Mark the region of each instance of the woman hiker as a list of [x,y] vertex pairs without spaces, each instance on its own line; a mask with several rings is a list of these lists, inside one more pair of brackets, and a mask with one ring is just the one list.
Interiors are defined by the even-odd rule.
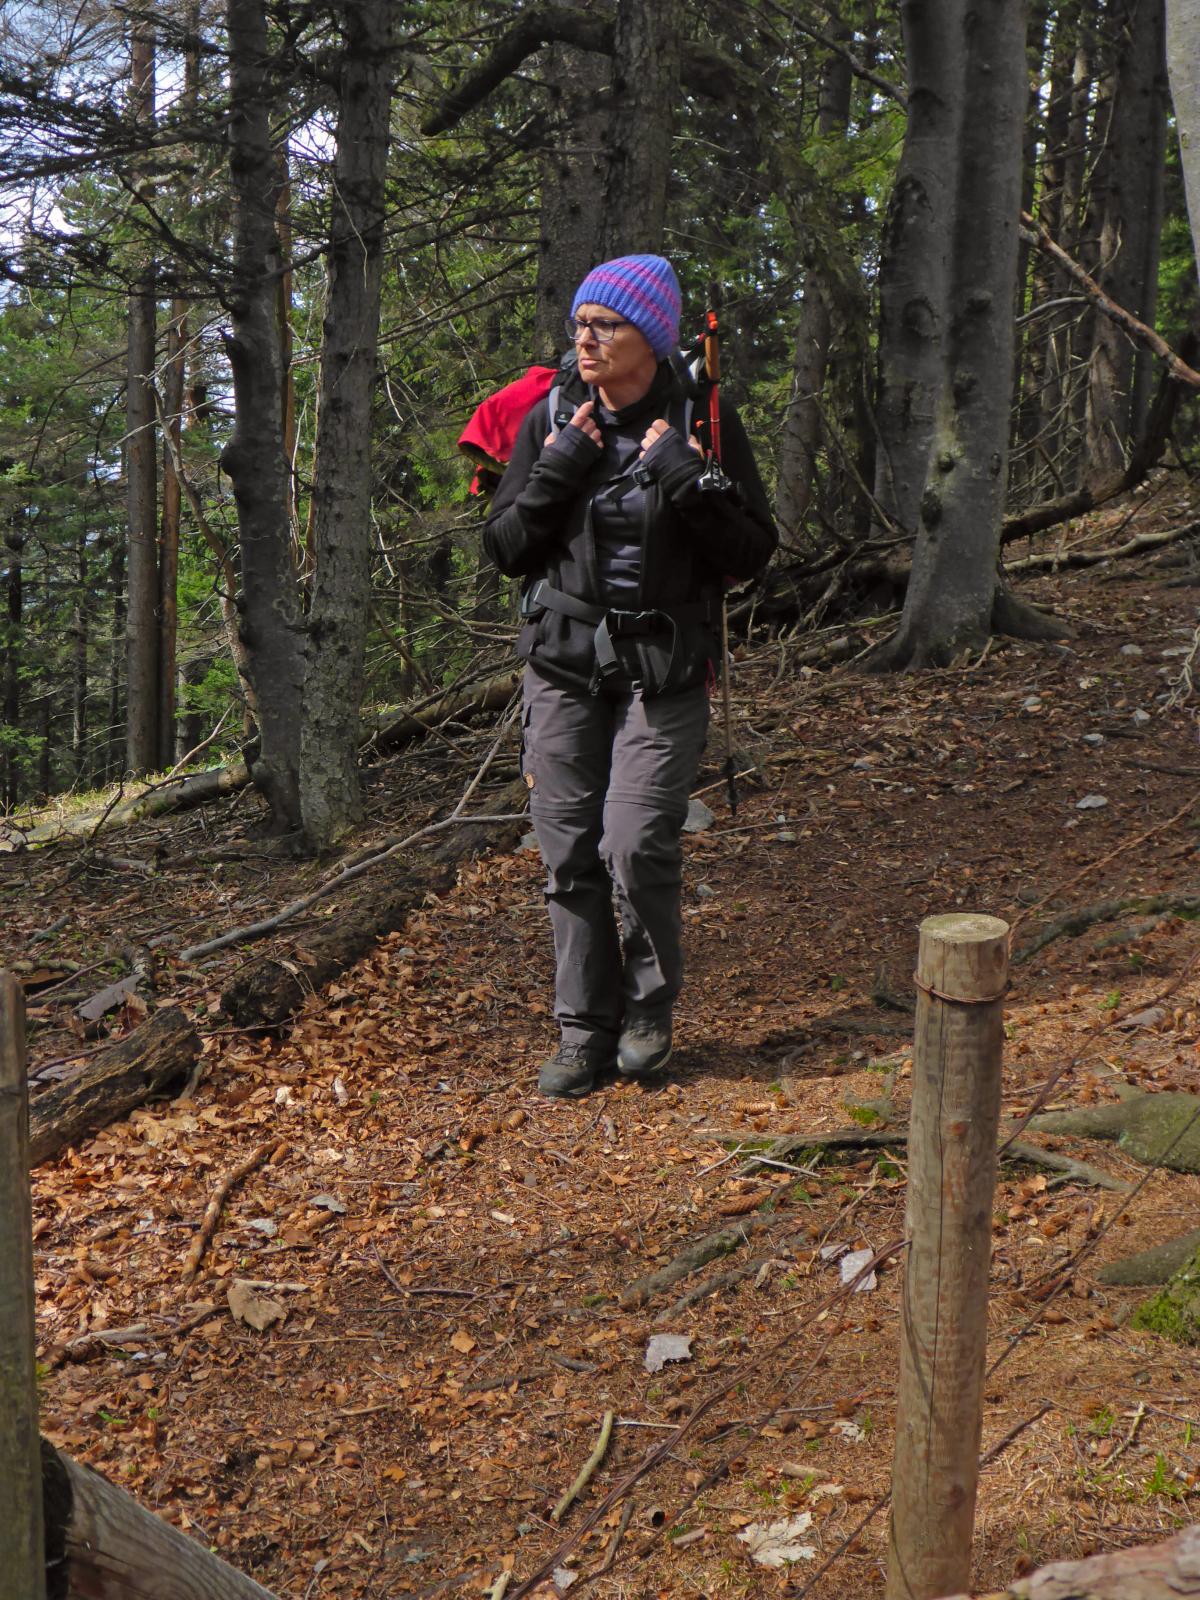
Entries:
[[546,893],[554,940],[559,1048],[540,1068],[539,1090],[550,1096],[581,1096],[611,1068],[640,1079],[662,1072],[671,1051],[672,1009],[681,987],[681,833],[709,722],[707,688],[720,653],[720,607],[725,581],[749,579],[765,565],[777,541],[771,513],[743,427],[731,407],[721,407],[721,471],[711,472],[691,431],[687,386],[669,361],[679,344],[680,288],[673,267],[658,255],[628,255],[589,271],[575,294],[566,326],[577,355],[576,370],[526,416],[484,529],[486,552],[504,573],[526,579],[518,654],[524,659],[523,764],[534,829],[548,874]]

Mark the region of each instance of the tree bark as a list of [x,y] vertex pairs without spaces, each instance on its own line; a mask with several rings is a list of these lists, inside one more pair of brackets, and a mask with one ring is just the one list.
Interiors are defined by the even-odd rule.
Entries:
[[[142,246],[144,257],[128,302],[125,469],[128,533],[126,644],[126,770],[140,775],[157,768],[159,753],[158,713],[160,660],[156,442],[153,388],[156,331],[156,269],[148,246]],[[155,49],[152,28],[143,15],[135,15],[131,25],[131,61],[130,116],[148,134],[154,122],[155,86]],[[145,199],[152,193],[148,178],[138,178],[138,193]]]
[[[1105,177],[1097,281],[1116,303],[1153,327],[1157,297],[1167,108],[1163,0],[1122,0],[1111,20],[1116,29],[1112,111],[1104,163]],[[1109,319],[1096,317],[1088,375],[1087,452],[1090,473],[1102,476],[1120,469],[1144,424],[1149,404],[1152,370],[1150,353],[1136,348]]]
[[276,830],[287,831],[300,827],[299,766],[303,693],[302,624],[287,512],[288,467],[284,443],[282,360],[277,319],[277,286],[283,267],[275,219],[280,170],[271,143],[269,113],[274,91],[264,0],[226,0],[230,63],[229,162],[232,197],[233,285],[229,300],[232,328],[225,341],[233,378],[235,425],[220,458],[233,486],[239,524],[243,638],[258,708],[260,749],[253,771],[254,782],[267,801]]
[[1189,216],[1193,241],[1200,239],[1200,0],[1166,0],[1166,41],[1167,65]]
[[574,291],[589,269],[600,259],[601,215],[595,199],[606,190],[608,162],[608,95],[612,69],[610,56],[557,42],[549,48],[546,77],[554,108],[547,149],[543,153],[533,353],[542,361],[556,361],[564,341],[563,323]]
[[3,781],[0,792],[5,807],[15,806],[20,798],[22,761],[16,742],[19,738],[21,703],[21,678],[20,674],[23,610],[23,559],[27,535],[22,526],[23,514],[15,511],[4,536],[4,546],[7,553],[7,567],[5,575],[5,598],[6,624],[4,632],[3,724],[7,737],[3,744]]
[[680,90],[682,14],[678,0],[617,0],[613,37],[612,94],[608,127],[609,166],[604,191],[601,255],[606,258],[628,253],[661,253],[666,219],[668,184],[672,168],[672,142]]
[[[823,261],[817,251],[831,248],[828,238],[819,248],[814,238],[809,251],[793,355],[791,396],[784,417],[777,467],[776,516],[782,528],[793,537],[801,530],[815,491],[824,432],[820,396],[825,383],[834,325],[834,277],[827,260]],[[853,75],[847,59],[832,52],[823,65],[817,123],[818,137],[829,141],[844,135],[849,119]],[[848,43],[851,31],[840,21],[833,23],[833,37]]]
[[366,631],[370,600],[371,496],[371,403],[376,371],[392,73],[392,0],[346,0],[340,9],[343,40],[327,306],[324,328],[313,495],[314,566],[301,746],[301,811],[306,842],[314,851],[328,848],[361,817],[357,754]]
[[903,0],[901,7],[909,102],[905,139],[885,222],[879,284],[879,357],[875,499],[886,521],[874,531],[915,533],[943,375],[943,345],[946,335],[955,199],[955,174],[965,60],[961,6],[956,0]]
[[877,656],[875,665],[910,666],[944,664],[963,648],[980,648],[992,632],[997,590],[996,564],[1005,494],[1013,366],[1013,311],[1017,257],[1022,123],[1026,100],[1024,6],[1000,0],[968,6],[965,0],[946,0],[946,29],[924,30],[919,44],[963,61],[948,119],[953,136],[953,261],[939,324],[949,331],[943,343],[936,426],[932,436],[912,570],[899,629]]
[[124,1116],[153,1096],[183,1084],[200,1050],[200,1039],[178,1007],[163,1007],[133,1032],[94,1059],[79,1077],[41,1093],[30,1104],[29,1162],[34,1167]]

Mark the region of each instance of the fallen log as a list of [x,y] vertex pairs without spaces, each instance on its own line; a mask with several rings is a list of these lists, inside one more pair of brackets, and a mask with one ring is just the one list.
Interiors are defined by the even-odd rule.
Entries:
[[[1164,1543],[1095,1555],[1082,1560],[1056,1562],[1012,1583],[1007,1589],[978,1596],[976,1600],[1176,1600],[1188,1596],[1200,1596],[1200,1527],[1192,1526]],[[959,1594],[945,1600],[971,1600],[970,1596]]]
[[348,911],[331,925],[306,934],[287,958],[271,956],[259,959],[239,973],[222,994],[222,1008],[238,1027],[275,1027],[296,1013],[309,997],[369,952],[379,938],[399,928],[428,893],[444,893],[452,881],[453,873],[444,870],[417,875],[399,870],[382,887],[358,897]]
[[30,1106],[30,1165],[35,1166],[124,1116],[155,1095],[166,1093],[183,1085],[199,1052],[200,1038],[179,1007],[164,1006],[131,1033],[95,1058],[77,1079],[50,1088],[33,1099]]
[[92,1470],[71,1460],[42,1438],[42,1491],[45,1528],[47,1600],[81,1600],[90,1596],[108,1600],[252,1600],[276,1600],[269,1591],[216,1556]]
[[137,794],[121,800],[102,811],[74,817],[65,817],[19,832],[9,829],[11,848],[25,848],[90,837],[99,832],[196,807],[237,792],[249,784],[250,774],[244,760],[239,759],[228,765],[147,787]]
[[[100,811],[44,823],[25,831],[6,823],[0,833],[0,849],[16,850],[89,837],[114,828],[193,808],[237,792],[249,785],[253,778],[245,759],[239,758],[228,765],[150,785]],[[443,722],[504,708],[520,683],[519,672],[509,670],[461,691],[445,693],[410,710],[386,713],[362,729],[361,749],[395,748],[425,736]]]

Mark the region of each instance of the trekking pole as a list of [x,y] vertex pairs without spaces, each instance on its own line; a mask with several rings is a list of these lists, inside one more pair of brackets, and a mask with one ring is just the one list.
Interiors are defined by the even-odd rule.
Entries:
[[[716,309],[716,285],[710,291],[710,307],[707,311],[704,344],[705,371],[709,396],[708,437],[706,476],[715,485],[724,485],[724,475],[721,463],[719,392],[720,372],[719,343],[719,324]],[[738,796],[732,737],[732,727],[728,611],[727,599],[723,590],[721,602],[722,687],[725,759],[722,770],[731,815],[736,815]]]

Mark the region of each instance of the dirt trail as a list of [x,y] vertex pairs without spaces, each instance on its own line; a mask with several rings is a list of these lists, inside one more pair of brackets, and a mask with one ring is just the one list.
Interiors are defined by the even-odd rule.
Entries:
[[[1107,856],[1067,897],[1072,904],[1200,887],[1195,814],[1163,829],[1200,774],[1193,704],[1164,714],[1159,700],[1194,637],[1197,588],[1168,586],[1174,568],[1038,587],[1081,622],[1071,648],[1000,647],[975,667],[900,680],[811,677],[773,683],[780,657],[760,656],[738,679],[738,743],[760,766],[735,820],[713,790],[714,827],[688,840],[685,895],[689,977],[672,1080],[657,1092],[616,1084],[579,1103],[545,1102],[534,1093],[535,1062],[551,1040],[549,947],[536,857],[528,849],[484,860],[310,1005],[279,1041],[228,1032],[214,1007],[238,951],[201,973],[160,973],[204,1025],[206,1074],[191,1100],[153,1107],[36,1174],[35,1216],[45,1432],[292,1600],[488,1592],[506,1564],[526,1578],[656,1446],[670,1446],[629,1492],[634,1509],[609,1572],[574,1591],[610,1596],[800,1593],[887,1484],[893,1419],[897,1272],[885,1264],[875,1291],[835,1304],[839,1270],[823,1245],[881,1248],[902,1232],[903,1158],[868,1152],[746,1173],[728,1141],[865,1121],[887,1091],[904,1119],[916,926],[924,915],[963,907],[1026,920],[1022,936],[1064,910],[1055,889]],[[988,1385],[984,1449],[1048,1405],[983,1475],[977,1581],[993,1588],[1033,1563],[1154,1536],[1191,1516],[1200,1359],[1122,1327],[1136,1291],[1098,1288],[1094,1267],[1198,1222],[1200,1179],[1160,1173],[1083,1267],[1069,1265],[1120,1197],[1006,1168],[996,1204],[992,1358],[1015,1345]],[[1054,941],[1012,973],[1005,1113],[1019,1112],[1061,1068],[1055,1103],[1108,1097],[1113,1068],[1142,1086],[1200,1090],[1200,945],[1194,924],[1172,916],[1140,929],[1133,914]],[[70,910],[69,945],[82,956],[175,922],[183,943],[294,892],[295,870],[255,845],[241,810],[230,819],[156,824],[163,859],[210,854],[151,883],[112,872],[65,883],[68,856],[2,863],[0,901],[14,943]],[[642,1307],[622,1309],[620,1292],[703,1236],[746,1220],[747,1242]],[[815,1598],[880,1593],[886,1518],[878,1515],[811,1591]],[[183,1262],[221,1173],[278,1136],[286,1145],[233,1189],[193,1284],[182,1286]],[[777,1572],[752,1562],[741,1531],[808,1512],[811,1556]],[[607,1410],[616,1422],[603,1465],[557,1528],[548,1514],[590,1453]],[[623,1518],[618,1501],[559,1563],[586,1576],[600,1566]],[[241,1277],[284,1312],[264,1333],[233,1320],[226,1292]],[[689,1357],[647,1372],[647,1341],[663,1331],[690,1338]],[[1063,1145],[1126,1180],[1142,1175],[1115,1147]],[[34,995],[35,1063],[68,1048]],[[133,1324],[139,1332],[59,1362],[68,1340]],[[381,829],[391,821],[398,764],[376,774]],[[1176,984],[1151,1026],[1114,1025]],[[1038,1323],[1025,1327],[1066,1273],[1067,1286]],[[686,1292],[720,1279],[725,1287],[682,1305]]]

